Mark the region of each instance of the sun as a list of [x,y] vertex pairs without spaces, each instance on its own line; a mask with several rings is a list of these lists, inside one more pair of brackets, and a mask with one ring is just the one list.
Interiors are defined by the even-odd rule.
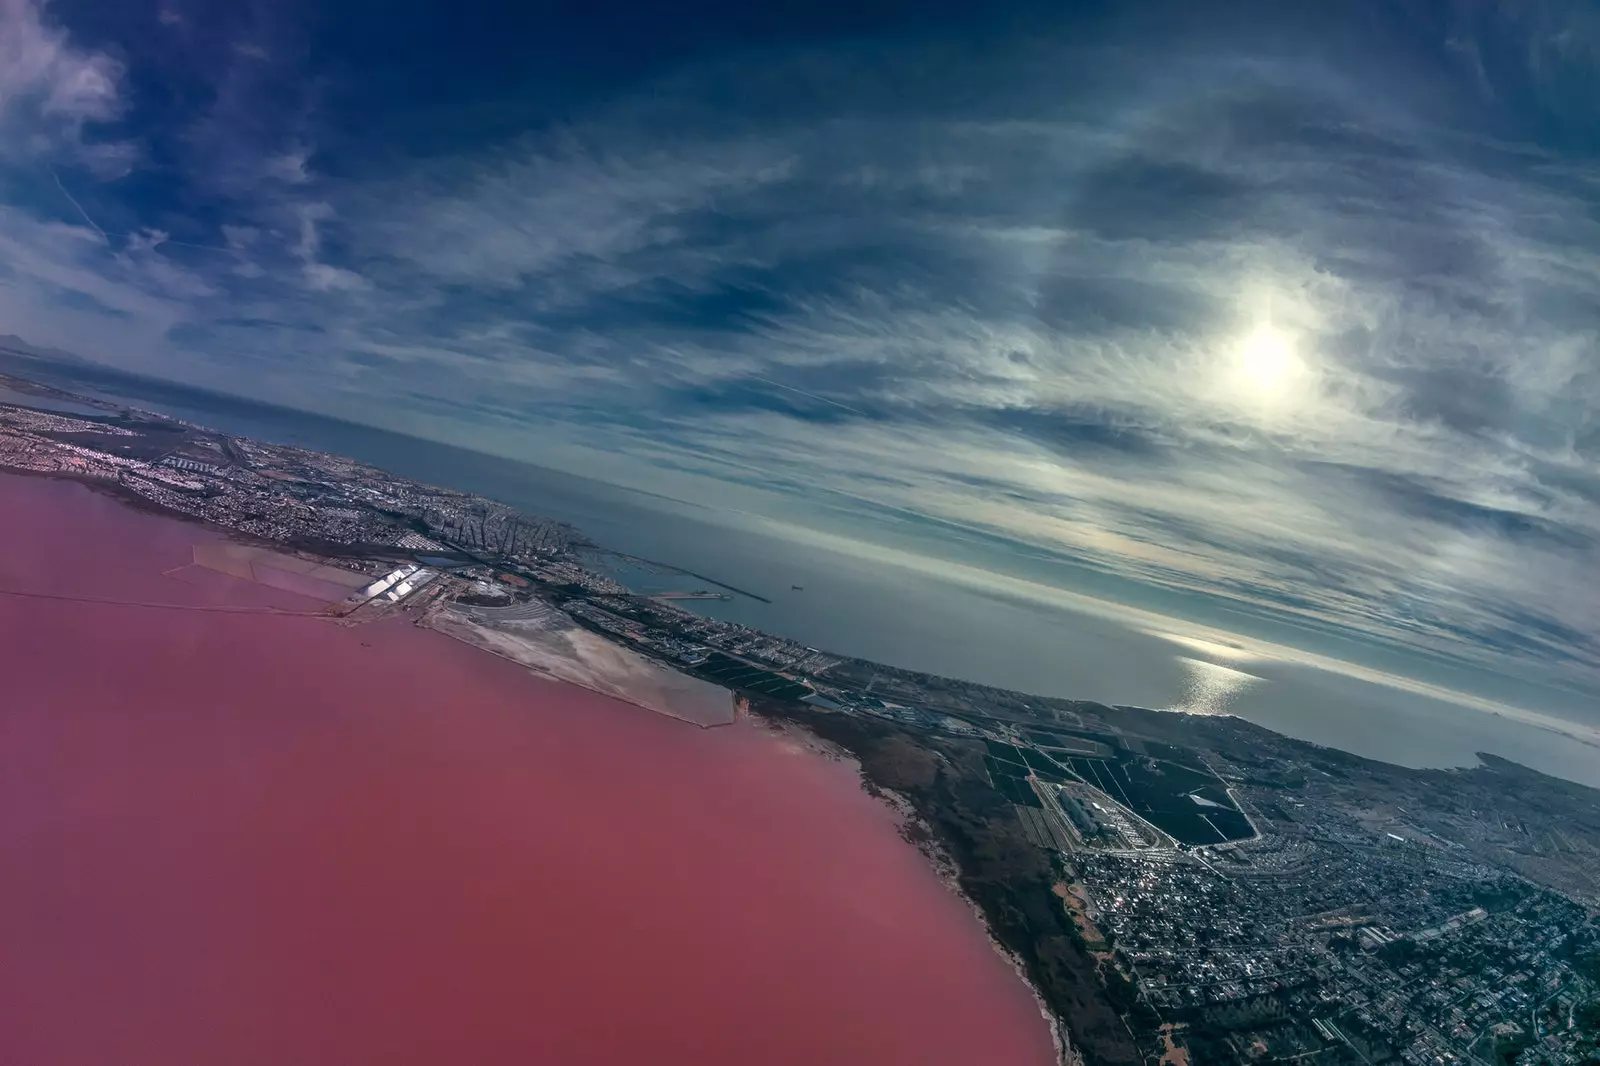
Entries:
[[1239,393],[1258,402],[1273,402],[1281,400],[1292,393],[1306,374],[1306,366],[1296,350],[1293,340],[1288,334],[1268,324],[1258,326],[1238,342],[1233,354],[1232,383]]

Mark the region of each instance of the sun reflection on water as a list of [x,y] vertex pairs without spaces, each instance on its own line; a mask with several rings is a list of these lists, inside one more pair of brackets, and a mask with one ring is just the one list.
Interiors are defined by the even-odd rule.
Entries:
[[1185,656],[1178,656],[1177,661],[1184,667],[1186,686],[1183,698],[1172,710],[1198,714],[1216,715],[1229,713],[1232,702],[1246,690],[1263,681],[1260,677],[1229,667]]

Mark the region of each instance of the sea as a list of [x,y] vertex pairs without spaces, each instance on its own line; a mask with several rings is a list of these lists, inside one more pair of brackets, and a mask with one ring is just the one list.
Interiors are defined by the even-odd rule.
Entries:
[[[91,367],[54,368],[31,362],[16,372],[68,388],[262,440],[343,454],[419,480],[485,495],[528,512],[570,523],[598,546],[686,570],[761,597],[679,601],[681,607],[769,631],[827,651],[1031,693],[1158,709],[1232,714],[1289,736],[1375,759],[1412,767],[1473,766],[1484,751],[1557,776],[1600,787],[1600,748],[1509,716],[1289,660],[1238,663],[1197,652],[1152,631],[1070,605],[985,589],[926,568],[911,570],[795,536],[746,517],[565,472],[312,414]],[[699,578],[611,561],[618,576],[641,592],[718,590]]]

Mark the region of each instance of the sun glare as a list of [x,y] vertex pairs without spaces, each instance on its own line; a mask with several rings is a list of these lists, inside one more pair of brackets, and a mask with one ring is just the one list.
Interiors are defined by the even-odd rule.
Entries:
[[1270,325],[1260,325],[1239,342],[1234,353],[1233,371],[1234,385],[1240,393],[1259,402],[1270,402],[1280,400],[1292,391],[1307,371],[1290,336]]
[[1238,643],[1230,643],[1151,629],[1147,631],[1152,635],[1184,647],[1212,659],[1243,662],[1255,661],[1265,657]]

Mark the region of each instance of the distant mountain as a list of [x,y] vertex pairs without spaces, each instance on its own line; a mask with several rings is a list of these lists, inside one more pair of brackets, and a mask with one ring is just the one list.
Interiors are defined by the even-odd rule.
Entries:
[[83,365],[90,364],[89,360],[75,354],[60,349],[40,347],[28,343],[18,336],[10,334],[0,334],[0,352],[43,360]]

